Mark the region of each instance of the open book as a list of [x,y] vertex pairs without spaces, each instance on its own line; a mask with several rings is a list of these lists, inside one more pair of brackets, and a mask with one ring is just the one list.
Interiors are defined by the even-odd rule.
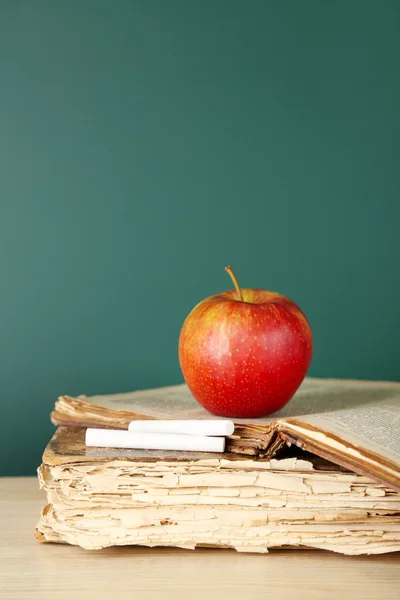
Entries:
[[[361,475],[365,475],[393,489],[400,490],[400,383],[307,378],[293,398],[286,406],[271,417],[252,419],[234,419],[235,427],[234,434],[227,439],[226,452],[263,458],[278,456],[286,446],[294,445]],[[126,429],[131,421],[137,419],[210,419],[210,414],[196,402],[185,384],[176,386],[112,395],[73,398],[65,395],[59,398],[51,415],[52,422],[57,425],[64,425]]]

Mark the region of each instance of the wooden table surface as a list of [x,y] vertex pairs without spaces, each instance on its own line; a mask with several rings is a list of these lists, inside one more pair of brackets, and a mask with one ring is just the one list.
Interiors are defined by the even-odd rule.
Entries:
[[32,535],[44,500],[44,493],[40,492],[35,478],[0,478],[0,599],[36,599],[40,600],[137,598],[142,600],[187,598],[191,600],[235,599],[248,600],[266,598],[300,600],[328,599],[343,600],[356,598],[376,600],[400,599],[400,553],[380,556],[348,557],[326,552],[313,551],[277,550],[265,555],[248,555],[229,550],[206,550],[187,551],[168,549],[148,549],[131,547],[89,551],[67,545],[39,544]]

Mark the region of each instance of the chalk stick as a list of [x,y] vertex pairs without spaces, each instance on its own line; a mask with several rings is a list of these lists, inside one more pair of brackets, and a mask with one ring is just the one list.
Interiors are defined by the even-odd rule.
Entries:
[[134,449],[181,450],[203,452],[224,452],[225,444],[225,438],[221,437],[211,437],[191,435],[167,433],[141,433],[122,430],[112,430],[88,428],[86,432],[86,446],[93,447],[126,448]]
[[222,436],[231,435],[234,431],[234,422],[227,420],[135,420],[130,423],[128,429],[133,432],[148,433],[169,433],[190,435],[211,436]]

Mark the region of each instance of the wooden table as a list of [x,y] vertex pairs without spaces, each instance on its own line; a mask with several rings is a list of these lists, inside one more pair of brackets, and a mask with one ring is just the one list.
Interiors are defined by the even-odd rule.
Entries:
[[142,600],[187,598],[191,600],[235,599],[248,600],[266,598],[300,600],[328,599],[341,600],[357,598],[376,600],[400,599],[400,554],[359,557],[347,557],[326,552],[278,550],[265,555],[244,555],[228,550],[203,550],[189,551],[166,549],[149,549],[132,547],[107,549],[100,551],[87,551],[67,545],[39,544],[34,540],[33,531],[45,498],[34,478],[0,478],[0,598],[13,599],[61,600],[66,599],[102,599],[135,598]]

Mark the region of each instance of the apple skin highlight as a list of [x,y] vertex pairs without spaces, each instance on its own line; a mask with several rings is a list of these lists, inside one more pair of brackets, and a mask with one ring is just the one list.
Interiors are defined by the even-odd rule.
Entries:
[[179,361],[185,381],[196,400],[213,414],[226,417],[249,418],[259,417],[279,410],[290,400],[302,382],[311,363],[313,346],[311,328],[305,315],[295,303],[283,295],[259,289],[240,289],[241,297],[237,289],[209,297],[198,304],[187,317],[182,327],[179,340]]

